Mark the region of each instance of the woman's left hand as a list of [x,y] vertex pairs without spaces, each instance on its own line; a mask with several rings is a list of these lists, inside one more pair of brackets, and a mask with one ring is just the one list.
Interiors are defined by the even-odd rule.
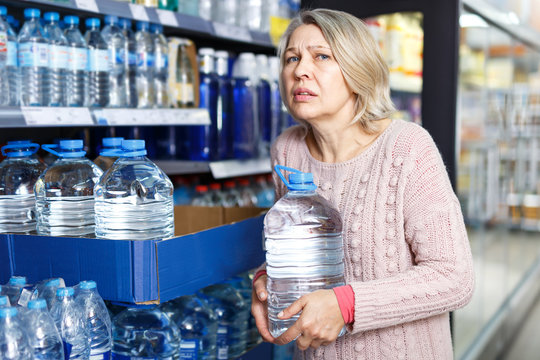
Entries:
[[283,310],[281,316],[277,315],[281,319],[287,319],[301,311],[302,312],[299,318],[289,329],[276,339],[275,343],[280,345],[288,343],[296,339],[297,346],[301,350],[306,350],[308,347],[317,348],[322,345],[327,345],[334,341],[338,336],[345,324],[336,296],[333,290],[318,290],[303,296],[297,300],[287,308]]

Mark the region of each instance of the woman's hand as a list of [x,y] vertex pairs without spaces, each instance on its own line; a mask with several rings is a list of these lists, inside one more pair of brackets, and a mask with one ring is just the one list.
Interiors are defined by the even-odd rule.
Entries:
[[268,327],[268,307],[267,300],[268,294],[266,289],[267,279],[267,275],[262,275],[253,283],[252,294],[252,301],[251,310],[252,314],[255,319],[258,330],[263,340],[269,342],[274,343],[275,339],[270,333]]
[[300,350],[306,350],[308,347],[317,348],[322,345],[327,345],[334,341],[338,336],[345,324],[336,296],[333,290],[317,290],[300,298],[278,315],[279,319],[286,319],[302,311],[298,320],[285,332],[275,340],[275,343],[281,345],[288,343],[296,339],[296,344]]

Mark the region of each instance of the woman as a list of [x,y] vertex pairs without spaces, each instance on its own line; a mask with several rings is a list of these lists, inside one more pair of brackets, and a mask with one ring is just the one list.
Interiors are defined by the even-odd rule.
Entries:
[[[319,192],[340,211],[344,224],[343,236],[345,256],[345,286],[329,290],[319,290],[302,297],[282,312],[281,318],[288,318],[302,310],[298,321],[276,340],[268,332],[266,278],[264,270],[258,271],[254,280],[252,312],[264,341],[284,344],[296,339],[295,359],[453,359],[449,318],[449,312],[468,304],[474,285],[472,258],[459,203],[453,191],[441,157],[430,135],[419,125],[389,118],[394,109],[389,96],[388,71],[378,48],[362,21],[346,13],[323,9],[303,12],[291,22],[281,41],[278,51],[281,61],[280,87],[283,100],[291,115],[302,125],[288,129],[273,144],[271,155],[274,163],[313,173]],[[287,189],[275,176],[277,198],[283,196]],[[336,338],[345,323],[348,331],[346,335]]]

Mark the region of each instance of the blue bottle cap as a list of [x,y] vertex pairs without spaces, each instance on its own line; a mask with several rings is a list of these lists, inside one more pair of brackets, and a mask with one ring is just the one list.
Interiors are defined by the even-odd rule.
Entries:
[[131,28],[132,24],[130,19],[122,18],[120,18],[118,22],[119,26],[123,28]]
[[8,305],[8,297],[4,295],[0,296],[0,307]]
[[122,137],[107,137],[102,139],[102,145],[105,147],[118,147],[122,146],[122,141],[125,139]]
[[104,19],[104,23],[108,25],[118,24],[118,17],[113,15],[106,15]]
[[60,149],[65,150],[75,150],[82,149],[83,147],[83,141],[81,140],[60,140],[59,145]]
[[59,14],[56,12],[48,12],[43,15],[45,21],[55,21],[55,22],[59,20]]
[[149,28],[149,22],[145,21],[138,21],[136,24],[136,29],[139,30],[148,30]]
[[[305,173],[293,168],[291,168],[279,165],[275,165],[274,169],[278,175],[282,180],[285,184],[289,190],[296,191],[314,191],[317,187],[313,182],[313,173]],[[283,170],[291,172],[289,176],[289,180],[288,182],[282,172]]]
[[33,8],[26,8],[24,11],[24,17],[27,18],[39,18],[39,17],[41,13],[39,9]]
[[122,145],[123,149],[128,150],[144,150],[145,148],[145,140],[123,140]]
[[60,284],[60,280],[59,278],[55,278],[48,281],[45,285],[47,287],[58,287]]
[[34,143],[28,140],[21,140],[19,141],[7,141],[9,143],[1,148],[1,153],[7,157],[22,157],[29,156],[35,153],[39,150],[39,145]]
[[7,145],[14,145],[27,144],[31,143],[31,140],[15,140],[13,141],[8,141]]
[[313,183],[313,174],[311,173],[293,173],[289,175],[289,181],[291,185],[294,184],[302,184]]
[[98,18],[88,18],[85,23],[86,25],[86,27],[95,27],[99,28],[101,23],[100,19]]
[[68,287],[64,288],[58,288],[56,294],[56,296],[61,297],[69,296],[73,296],[74,294],[74,289],[71,287]]
[[87,290],[91,289],[95,289],[97,286],[95,281],[90,280],[88,281],[81,281],[79,285],[80,289],[84,289]]
[[4,308],[0,308],[0,318],[12,317],[16,316],[18,311],[17,310],[15,307],[8,307]]
[[0,6],[0,16],[6,16],[7,14],[7,8],[4,6]]
[[64,22],[69,25],[78,25],[79,23],[79,18],[78,16],[70,15],[64,17]]
[[9,284],[12,285],[26,285],[26,282],[27,280],[25,276],[12,276],[9,280]]
[[47,307],[47,304],[45,300],[43,299],[37,299],[29,301],[27,305],[28,309],[42,309]]

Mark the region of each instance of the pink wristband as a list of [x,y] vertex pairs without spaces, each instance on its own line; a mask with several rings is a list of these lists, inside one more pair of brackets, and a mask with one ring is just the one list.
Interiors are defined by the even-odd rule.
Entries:
[[252,283],[254,283],[257,279],[263,275],[266,275],[267,273],[265,269],[262,269],[258,271],[257,272],[254,276]]
[[345,324],[350,324],[354,322],[354,307],[355,303],[354,292],[350,285],[346,285],[342,286],[333,288],[334,293],[335,293]]

